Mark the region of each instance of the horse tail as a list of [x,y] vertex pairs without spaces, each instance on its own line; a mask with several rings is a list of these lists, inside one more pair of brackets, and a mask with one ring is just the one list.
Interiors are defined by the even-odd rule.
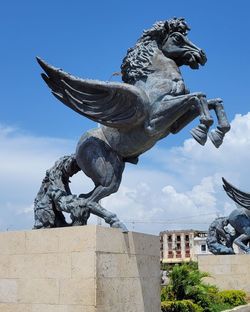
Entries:
[[67,226],[63,213],[57,209],[56,204],[55,197],[58,197],[71,195],[69,184],[69,178],[78,172],[80,169],[76,161],[75,154],[71,154],[73,155],[64,156],[59,159],[55,163],[51,168],[47,170],[39,190],[35,198],[34,203],[34,211],[35,223],[34,228],[50,227]]

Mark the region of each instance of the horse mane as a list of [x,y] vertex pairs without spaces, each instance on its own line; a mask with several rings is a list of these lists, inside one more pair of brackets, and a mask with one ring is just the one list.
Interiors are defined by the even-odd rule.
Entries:
[[177,31],[181,32],[185,35],[189,28],[184,19],[185,18],[175,18],[165,21],[159,21],[154,24],[150,29],[144,30],[142,36],[138,40],[133,48],[128,49],[127,53],[123,61],[121,66],[122,80],[127,83],[134,84],[136,81],[145,77],[153,71],[149,67],[151,64],[151,58],[157,48],[160,49],[164,40],[167,38],[170,33]]

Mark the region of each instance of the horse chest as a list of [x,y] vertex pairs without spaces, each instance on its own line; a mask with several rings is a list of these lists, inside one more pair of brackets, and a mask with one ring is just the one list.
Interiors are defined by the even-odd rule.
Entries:
[[151,103],[153,103],[159,99],[159,97],[162,97],[166,95],[176,96],[185,94],[185,85],[178,67],[174,61],[165,57],[162,53],[156,53],[152,59],[151,69],[154,71],[148,75],[146,82],[142,85],[138,83],[138,87],[143,88],[148,95]]

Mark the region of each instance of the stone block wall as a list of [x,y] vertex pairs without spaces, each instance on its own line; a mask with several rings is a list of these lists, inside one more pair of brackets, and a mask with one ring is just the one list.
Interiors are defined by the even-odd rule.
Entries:
[[8,232],[0,233],[0,312],[7,312],[124,312],[160,312],[160,277],[159,254],[159,237],[131,232],[124,234],[118,230],[90,225],[88,226],[14,232]]
[[206,255],[198,257],[198,261],[199,269],[206,272],[210,273],[211,277],[206,279],[209,283],[217,285],[221,289],[237,289],[246,291],[249,296],[250,294],[250,254],[238,254],[236,255]]

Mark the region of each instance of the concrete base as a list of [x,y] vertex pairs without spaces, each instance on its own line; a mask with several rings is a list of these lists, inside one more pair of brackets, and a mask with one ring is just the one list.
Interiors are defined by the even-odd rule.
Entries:
[[200,270],[210,273],[211,277],[206,279],[209,283],[217,285],[221,289],[237,289],[246,291],[249,296],[250,294],[250,254],[239,254],[237,255],[206,255],[198,257],[198,265]]
[[0,233],[0,312],[123,312],[160,312],[160,280],[159,237],[131,232],[123,235],[119,230],[90,225],[88,226],[26,231],[20,232],[8,232]]

